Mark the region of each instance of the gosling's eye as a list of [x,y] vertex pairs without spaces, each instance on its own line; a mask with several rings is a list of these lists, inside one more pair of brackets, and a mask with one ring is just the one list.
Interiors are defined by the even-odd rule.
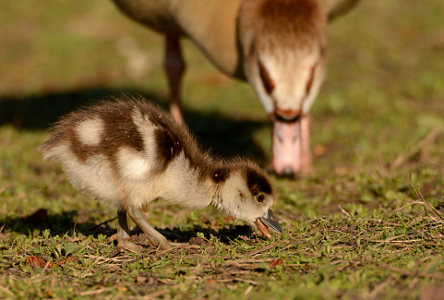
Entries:
[[258,195],[256,199],[257,199],[258,202],[263,202],[264,200],[264,196],[265,195],[261,194],[259,195]]

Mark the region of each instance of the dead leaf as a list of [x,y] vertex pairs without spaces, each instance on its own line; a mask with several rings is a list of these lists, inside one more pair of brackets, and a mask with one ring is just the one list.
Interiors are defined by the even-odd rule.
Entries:
[[278,265],[282,264],[282,260],[279,258],[275,258],[277,259],[273,259],[270,263],[270,265],[269,265],[271,269],[275,268]]
[[[26,258],[25,261],[27,263],[30,265],[37,266],[42,268],[46,266],[47,262],[41,258],[36,256],[30,256]],[[48,266],[50,268],[52,267],[52,263],[49,263]]]
[[322,156],[326,154],[328,149],[325,145],[319,144],[317,145],[315,145],[314,149],[313,153],[314,151],[315,156]]
[[119,291],[124,292],[128,290],[126,287],[122,286],[117,286],[117,288],[115,288]]
[[73,261],[74,262],[78,260],[76,257],[68,257],[68,258],[61,260],[57,263],[61,266],[62,266],[69,261]]

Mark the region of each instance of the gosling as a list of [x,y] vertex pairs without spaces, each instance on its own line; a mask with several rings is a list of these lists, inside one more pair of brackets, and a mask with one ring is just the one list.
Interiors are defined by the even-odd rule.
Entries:
[[105,102],[88,108],[80,109],[65,116],[53,127],[53,131],[48,140],[38,147],[44,158],[61,162],[70,181],[75,188],[117,209],[118,220],[117,241],[119,247],[136,251],[141,247],[130,241],[130,233],[127,223],[127,214],[145,234],[152,245],[163,248],[171,248],[166,238],[152,227],[146,220],[146,211],[149,204],[159,198],[187,207],[201,209],[209,205],[213,206],[229,215],[256,226],[266,237],[271,238],[270,229],[280,233],[282,228],[270,209],[274,201],[273,189],[264,172],[253,162],[243,159],[234,159],[227,161],[218,160],[200,149],[195,140],[185,126],[177,124],[169,114],[141,98],[124,98]]

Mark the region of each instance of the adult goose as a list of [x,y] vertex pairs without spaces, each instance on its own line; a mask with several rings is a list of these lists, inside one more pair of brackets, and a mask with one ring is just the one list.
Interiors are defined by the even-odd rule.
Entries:
[[273,124],[273,142],[272,153],[273,167],[276,173],[287,175],[309,170],[311,166],[311,155],[309,145],[309,110],[318,93],[324,77],[325,69],[326,26],[328,21],[346,12],[360,0],[171,0],[112,0],[129,17],[158,32],[165,36],[165,59],[164,64],[169,84],[170,94],[170,110],[177,122],[183,122],[180,104],[180,85],[185,66],[180,45],[180,38],[189,38],[219,70],[232,77],[250,82],[265,110]]

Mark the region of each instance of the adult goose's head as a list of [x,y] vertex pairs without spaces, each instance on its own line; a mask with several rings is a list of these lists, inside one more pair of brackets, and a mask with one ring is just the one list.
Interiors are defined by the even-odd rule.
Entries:
[[324,77],[325,69],[325,40],[326,18],[321,6],[314,0],[243,0],[238,21],[240,44],[245,63],[244,67],[246,75],[264,107],[274,124],[273,129],[273,167],[278,174],[289,173],[297,173],[301,166],[300,158],[301,154],[300,138],[301,132],[301,120],[308,112],[318,92]]

